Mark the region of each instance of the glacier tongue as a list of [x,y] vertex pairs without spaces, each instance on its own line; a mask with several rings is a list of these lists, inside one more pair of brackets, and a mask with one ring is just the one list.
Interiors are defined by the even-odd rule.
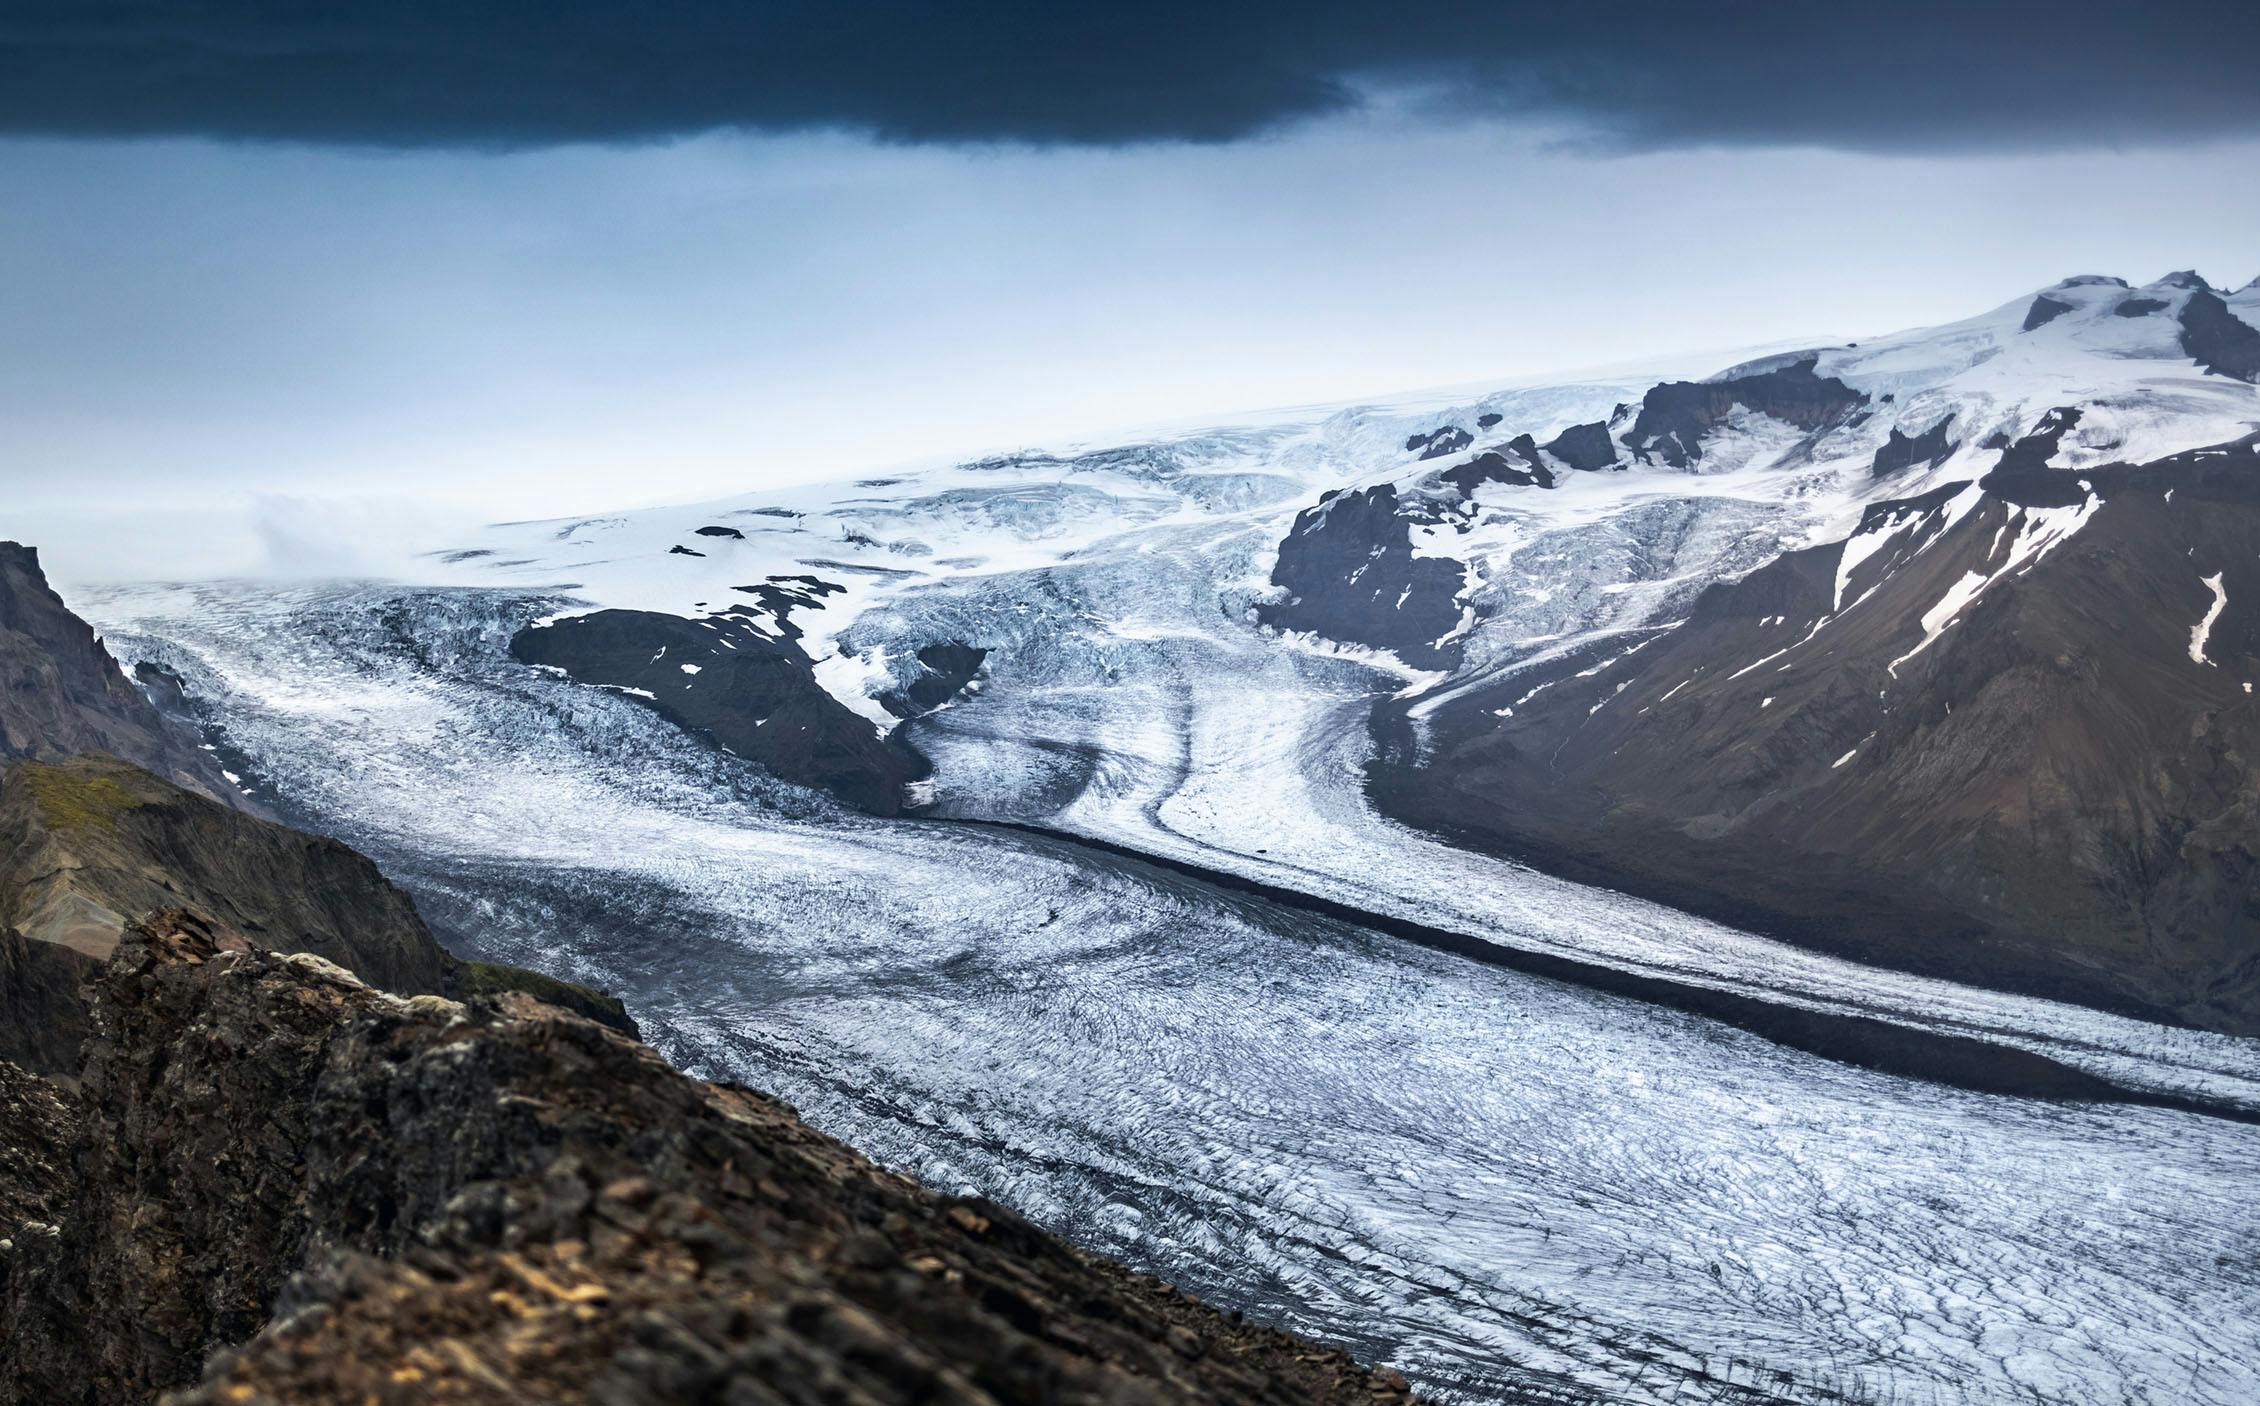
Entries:
[[[466,952],[534,964],[620,991],[669,1056],[696,1072],[774,1088],[821,1126],[939,1186],[979,1191],[1217,1299],[1398,1363],[1439,1400],[1485,1402],[1548,1385],[1627,1401],[2132,1399],[2168,1380],[2178,1401],[2238,1403],[2260,1389],[2260,1353],[2220,1325],[2260,1322],[2260,1289],[2237,1266],[2260,1176],[2250,1127],[2211,1118],[1960,1094],[1799,1055],[1697,1018],[1471,963],[1064,844],[995,830],[859,818],[699,748],[633,703],[507,663],[501,646],[539,603],[507,592],[210,589],[118,594],[86,603],[123,652],[162,656],[221,709],[227,743],[314,823],[374,852]],[[1549,943],[1815,997],[1856,987],[1912,1019],[1979,1026],[2163,1083],[2252,1096],[2260,1071],[2247,1044],[1842,966],[1658,908],[1451,850],[1372,819],[1356,793],[1369,699],[1400,684],[1357,661],[1277,650],[1252,632],[1214,629],[1209,557],[1168,547],[1047,579],[1057,606],[1038,619],[1010,609],[1029,583],[1001,583],[983,605],[938,593],[930,608],[1002,611],[1043,648],[1020,648],[983,699],[917,723],[958,798],[1407,910],[1485,925],[1502,941]]]

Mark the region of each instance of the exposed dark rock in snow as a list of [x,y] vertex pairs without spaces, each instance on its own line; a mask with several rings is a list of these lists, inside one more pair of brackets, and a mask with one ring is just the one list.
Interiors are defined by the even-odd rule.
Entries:
[[1476,422],[1479,430],[1489,430],[1503,421],[1503,415],[1496,413],[1485,413],[1478,416]]
[[2062,438],[2079,424],[2084,412],[2075,405],[2051,409],[2039,420],[2031,431],[2005,446],[1995,468],[2013,470],[2046,469],[2060,448]]
[[1349,493],[1330,493],[1299,515],[1281,547],[1270,581],[1288,593],[1286,601],[1259,606],[1259,617],[1274,628],[1307,631],[1332,639],[1394,651],[1408,663],[1429,668],[1452,656],[1443,643],[1457,628],[1463,612],[1456,600],[1464,585],[1464,569],[1458,561],[1413,555],[1408,524],[1393,486],[1384,484]]
[[2172,289],[2211,292],[2211,286],[2206,280],[2193,270],[2183,270],[2166,275],[2149,286]]
[[744,534],[741,530],[731,527],[715,525],[706,525],[695,529],[697,535],[716,538],[725,538],[743,540]]
[[1445,426],[1424,434],[1409,437],[1404,447],[1409,451],[1419,448],[1421,460],[1443,457],[1460,452],[1472,443],[1473,437],[1469,432],[1456,426]]
[[1704,437],[1739,406],[1813,432],[1840,424],[1868,398],[1837,379],[1816,376],[1816,360],[1807,359],[1765,372],[1709,382],[1660,383],[1648,392],[1625,442],[1644,463],[1654,456],[1673,468],[1686,468],[1702,459]]
[[956,698],[977,675],[989,651],[961,642],[952,641],[921,646],[916,653],[922,671],[907,686],[880,699],[883,706],[898,717],[909,718],[933,711]]
[[2145,316],[2165,309],[2169,304],[2161,300],[2141,297],[2129,297],[2118,304],[2113,311],[2116,316],[2127,318]]
[[1895,427],[1890,430],[1885,444],[1878,449],[1871,464],[1871,477],[1880,478],[1901,472],[1918,464],[1934,467],[1952,455],[1960,445],[1946,438],[1953,417],[1949,415],[1919,435],[1908,437]]
[[2031,305],[2023,322],[2021,331],[2031,332],[2073,310],[2071,304],[2042,294]]
[[792,617],[797,610],[820,605],[825,597],[842,593],[845,587],[810,574],[774,575],[757,584],[734,586],[734,591],[751,597],[761,612],[771,618],[772,628],[784,638],[798,640],[804,631]]
[[670,554],[704,558],[708,554],[680,545],[676,545],[669,548]]
[[2260,331],[2238,318],[2217,295],[2200,288],[2185,301],[2180,316],[2182,347],[2206,371],[2246,381],[2260,382]]
[[[1457,488],[1463,496],[1472,496],[1481,483],[1491,482],[1552,488],[1556,477],[1536,458],[1535,447],[1531,446],[1524,456],[1527,467],[1518,466],[1498,451],[1487,451],[1440,473],[1440,480]],[[1515,443],[1527,447],[1530,441],[1526,435]]]
[[872,722],[845,707],[819,684],[788,609],[839,586],[804,576],[735,588],[755,596],[757,604],[697,620],[655,612],[610,609],[521,630],[512,640],[511,653],[522,662],[559,669],[577,681],[625,693],[686,729],[763,766],[785,780],[828,791],[851,804],[878,814],[898,814],[903,784],[925,775],[925,765],[905,747],[881,738]]
[[1618,450],[1610,436],[1607,423],[1594,422],[1569,427],[1541,448],[1572,469],[1591,471],[1615,467],[1618,462]]

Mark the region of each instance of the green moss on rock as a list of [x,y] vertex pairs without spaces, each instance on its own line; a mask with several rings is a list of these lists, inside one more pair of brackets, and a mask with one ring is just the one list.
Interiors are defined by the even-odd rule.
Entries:
[[84,831],[111,833],[119,816],[143,804],[143,798],[111,775],[89,774],[86,769],[46,764],[28,764],[19,768],[15,778],[29,789],[46,824],[61,832]]

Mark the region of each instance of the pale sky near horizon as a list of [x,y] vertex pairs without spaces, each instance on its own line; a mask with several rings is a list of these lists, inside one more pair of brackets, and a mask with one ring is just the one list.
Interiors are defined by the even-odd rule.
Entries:
[[67,580],[352,564],[354,535],[438,536],[463,519],[542,516],[696,498],[1286,404],[1344,401],[1427,385],[1511,380],[1685,351],[1864,335],[1970,316],[2075,272],[2148,280],[2184,266],[2231,287],[2260,275],[2260,140],[2236,134],[1891,154],[1787,137],[1667,150],[1602,148],[1530,121],[1371,108],[1318,116],[1215,145],[898,145],[829,132],[722,133],[600,144],[378,148],[158,136],[0,138],[0,475],[9,506],[0,535],[47,542],[50,567]]

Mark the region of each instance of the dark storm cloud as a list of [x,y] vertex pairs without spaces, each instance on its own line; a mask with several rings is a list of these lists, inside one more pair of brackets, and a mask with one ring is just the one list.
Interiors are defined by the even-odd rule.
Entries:
[[1137,5],[1044,0],[932,2],[653,0],[0,0],[0,132],[116,136],[179,134],[387,146],[512,146],[641,140],[713,129],[849,128],[897,141],[1075,144],[1234,140],[1306,117],[1354,109],[1376,92],[1408,95],[1433,112],[1566,119],[1625,147],[1791,143],[1908,152],[2183,141],[2260,131],[2260,0],[2173,0],[2169,3],[1846,3],[1842,0],[1651,0],[1534,6],[1426,0],[1354,5],[1331,0],[1148,0]]

